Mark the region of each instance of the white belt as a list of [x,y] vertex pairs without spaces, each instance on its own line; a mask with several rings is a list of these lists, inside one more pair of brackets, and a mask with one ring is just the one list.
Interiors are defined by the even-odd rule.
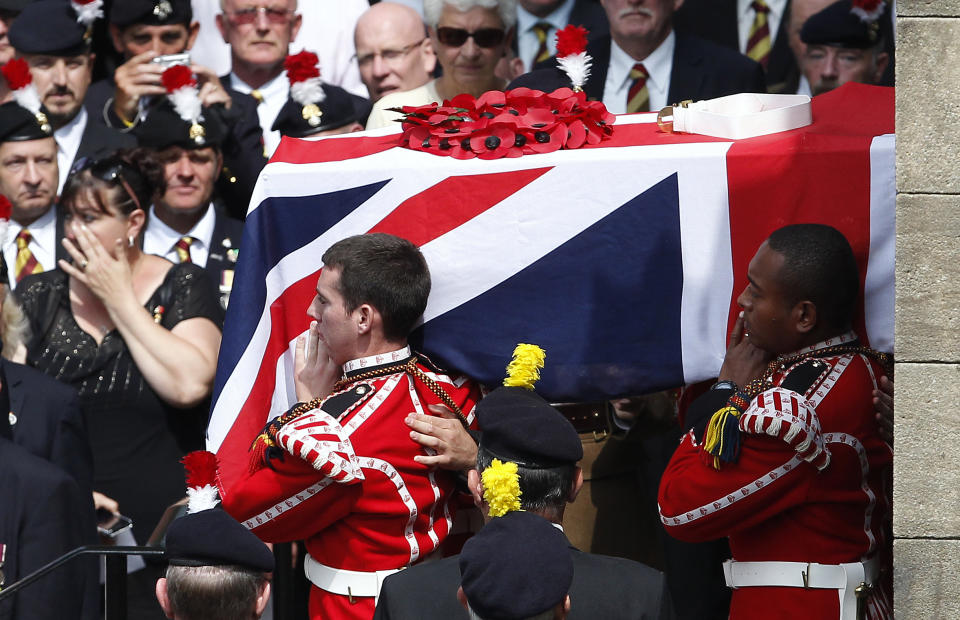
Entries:
[[728,559],[723,565],[725,578],[727,586],[735,589],[743,587],[791,587],[821,589],[834,589],[838,591],[841,613],[840,620],[856,620],[856,588],[863,582],[876,586],[879,566],[875,558],[863,563],[859,562],[834,565],[814,563],[765,561],[761,562],[739,562]]
[[332,593],[351,597],[374,597],[376,603],[383,580],[387,577],[404,569],[393,569],[370,572],[365,572],[334,568],[323,565],[307,554],[304,563],[304,572],[309,581],[319,588]]

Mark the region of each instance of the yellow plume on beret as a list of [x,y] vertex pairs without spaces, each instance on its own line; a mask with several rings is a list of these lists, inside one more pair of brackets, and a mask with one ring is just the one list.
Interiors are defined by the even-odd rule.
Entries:
[[507,368],[507,376],[503,382],[503,386],[514,387],[521,387],[532,390],[536,382],[540,377],[540,369],[544,367],[545,351],[537,345],[520,343],[515,348],[512,359]]

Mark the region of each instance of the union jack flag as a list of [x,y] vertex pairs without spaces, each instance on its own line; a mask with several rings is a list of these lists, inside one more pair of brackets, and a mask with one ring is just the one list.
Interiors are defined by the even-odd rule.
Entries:
[[790,223],[815,222],[833,224],[848,237],[860,263],[865,302],[856,330],[877,349],[893,350],[894,196],[894,90],[850,84],[813,100],[814,124],[803,129],[740,141],[659,133],[652,113],[618,117],[613,138],[594,147],[500,160],[458,160],[397,147],[397,133],[366,133],[311,141],[285,139],[261,175],[249,211],[222,343],[207,445],[218,454],[226,488],[247,463],[247,448],[265,422],[296,402],[291,374],[295,340],[310,324],[305,311],[312,298],[324,251],[335,241],[360,232],[388,232],[407,238],[420,246],[430,266],[434,286],[422,323],[411,344],[443,364],[491,385],[500,382],[515,342],[535,342],[549,355],[538,390],[550,400],[591,400],[653,391],[714,377],[723,359],[727,332],[736,316],[735,296],[745,287],[748,261],[771,230]]

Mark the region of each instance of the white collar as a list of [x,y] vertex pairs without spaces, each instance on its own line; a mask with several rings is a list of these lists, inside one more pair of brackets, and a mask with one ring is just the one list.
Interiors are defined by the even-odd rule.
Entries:
[[156,253],[160,255],[165,255],[171,251],[177,242],[184,236],[191,236],[209,250],[212,241],[215,223],[215,212],[212,202],[202,217],[186,234],[182,234],[169,226],[157,216],[155,206],[151,205],[149,212],[149,219],[144,238],[144,251],[148,253]]
[[649,75],[648,82],[654,88],[668,92],[670,81],[670,76],[676,39],[675,33],[671,30],[663,42],[644,59],[634,59],[621,48],[611,39],[611,57],[608,71],[610,78],[617,84],[624,84],[630,79],[629,74],[634,64],[638,62],[642,62]]
[[360,358],[348,361],[343,366],[343,370],[344,374],[357,370],[401,361],[411,357],[411,348],[408,346],[394,351]]
[[835,346],[848,343],[857,340],[857,336],[855,332],[851,330],[841,335],[829,338],[789,354],[780,356],[782,358],[787,358],[812,352],[829,347]]
[[[46,252],[51,255],[55,255],[55,244],[59,241],[56,237],[56,206],[52,205],[45,213],[32,223],[24,227],[12,219],[9,220],[9,229],[7,233],[7,240],[5,246],[16,246],[16,237],[23,228],[29,230],[35,243]],[[49,265],[41,263],[45,269],[53,269],[56,265]],[[49,239],[54,245],[50,246],[46,243]]]
[[255,89],[239,78],[232,70],[230,74],[231,87],[238,92],[245,94],[249,94],[256,90],[261,94],[264,100],[271,100],[282,95],[283,100],[287,98],[289,91],[289,85],[285,71],[280,74],[263,85],[259,88]]
[[[778,16],[782,16],[786,8],[787,0],[764,0],[765,4],[769,7],[770,13]],[[743,16],[749,14],[751,21],[755,14],[752,5],[753,0],[737,0],[737,12],[738,16]],[[771,35],[776,35],[772,31]]]
[[72,120],[54,132],[54,136],[59,148],[65,152],[75,155],[82,140],[82,136],[85,129],[88,117],[85,107],[81,106],[79,111]]
[[559,6],[550,13],[544,17],[537,17],[527,11],[521,6],[517,5],[517,32],[525,33],[532,30],[533,26],[538,23],[543,22],[549,23],[556,30],[560,30],[568,24],[575,0],[565,0]]

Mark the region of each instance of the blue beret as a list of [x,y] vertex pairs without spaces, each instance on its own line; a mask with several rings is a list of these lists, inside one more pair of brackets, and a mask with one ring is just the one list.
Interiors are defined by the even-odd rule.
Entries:
[[212,147],[219,147],[224,141],[229,133],[222,104],[204,107],[202,112],[203,120],[199,123],[204,130],[203,143],[196,142],[190,135],[191,123],[183,120],[175,110],[168,98],[164,97],[148,109],[146,117],[136,124],[131,132],[137,139],[139,146],[158,150],[173,146],[179,146],[189,149]]
[[206,566],[235,565],[263,572],[271,572],[274,567],[274,556],[268,547],[250,531],[219,507],[183,516],[175,520],[169,527],[166,534],[165,547],[166,558],[171,565],[190,566]]
[[527,618],[549,610],[564,601],[573,578],[573,564],[568,541],[562,532],[546,519],[530,512],[512,512],[502,517],[494,518],[464,545],[459,561],[462,588],[472,609],[485,620],[511,620]]
[[501,460],[508,460],[530,468],[553,467],[574,464],[583,458],[582,443],[573,425],[560,413],[534,391],[519,387],[501,387],[494,390],[479,402],[476,407],[477,420],[482,432],[479,446]]
[[[14,101],[11,101],[0,105],[0,142],[22,141],[43,139],[52,137],[52,130],[48,123],[46,132],[35,115]],[[45,114],[45,109],[41,109]]]
[[364,125],[370,110],[370,103],[367,99],[356,96],[339,87],[323,83],[322,88],[325,94],[325,99],[317,105],[321,112],[318,125],[312,126],[303,114],[303,106],[289,97],[279,113],[272,127],[273,131],[279,131],[282,135],[300,138],[324,131],[340,128],[356,121]]
[[866,22],[852,11],[852,0],[840,0],[813,15],[804,23],[800,33],[801,40],[808,45],[827,45],[851,48],[865,49],[874,47],[880,39],[888,36],[891,28],[889,8],[884,3],[884,11],[876,21]]
[[109,22],[122,28],[132,25],[155,25],[190,24],[193,16],[190,0],[114,0],[109,13]]
[[10,43],[19,53],[34,54],[44,54],[58,56],[73,56],[88,52],[90,48],[90,34],[85,26],[77,21],[77,15],[70,3],[64,0],[37,0],[23,9],[10,28],[9,35]]

